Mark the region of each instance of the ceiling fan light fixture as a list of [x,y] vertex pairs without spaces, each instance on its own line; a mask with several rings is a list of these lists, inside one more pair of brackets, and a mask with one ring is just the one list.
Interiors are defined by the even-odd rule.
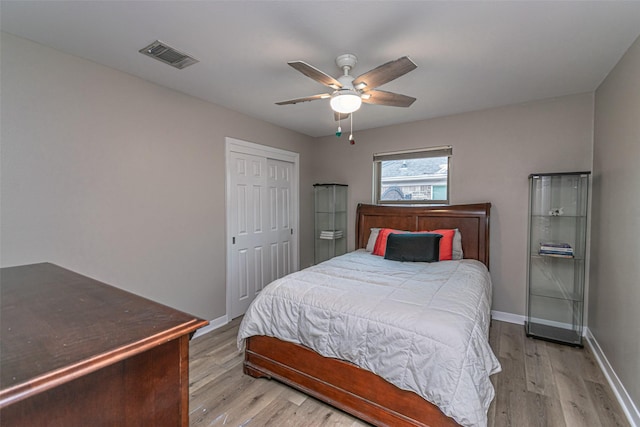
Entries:
[[331,107],[334,111],[339,113],[348,114],[358,110],[362,104],[362,100],[360,96],[355,91],[349,90],[341,90],[332,96],[330,103]]

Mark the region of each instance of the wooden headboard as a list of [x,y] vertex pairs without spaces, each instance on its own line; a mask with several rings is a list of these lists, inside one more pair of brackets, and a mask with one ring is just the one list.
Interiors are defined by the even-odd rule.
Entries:
[[365,248],[367,244],[371,228],[392,228],[400,230],[413,231],[458,228],[462,235],[462,246],[465,259],[475,259],[482,262],[489,268],[489,243],[490,203],[438,206],[393,206],[358,204],[356,218],[356,249]]

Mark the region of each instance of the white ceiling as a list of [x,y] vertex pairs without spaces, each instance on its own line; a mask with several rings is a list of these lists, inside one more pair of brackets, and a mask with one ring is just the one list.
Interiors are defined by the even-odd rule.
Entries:
[[[380,88],[417,97],[411,108],[364,105],[354,116],[354,129],[366,129],[504,105],[594,90],[640,34],[640,1],[549,2],[537,1],[487,2],[372,1],[4,1],[0,3],[0,29],[140,77],[144,79],[272,123],[312,136],[331,135],[336,127],[327,99],[294,105],[278,106],[274,102],[326,92],[326,88],[286,65],[289,60],[303,60],[334,76],[341,75],[333,60],[341,53],[355,53],[360,60],[353,73],[357,76],[385,62],[408,54],[419,68]],[[158,39],[199,59],[199,63],[180,71],[142,55],[137,50]]]

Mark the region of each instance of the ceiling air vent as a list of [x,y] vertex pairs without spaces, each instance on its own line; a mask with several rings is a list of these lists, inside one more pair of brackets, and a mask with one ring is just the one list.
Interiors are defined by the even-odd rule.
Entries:
[[182,69],[199,61],[192,57],[175,49],[160,41],[156,39],[156,41],[142,49],[139,52],[179,69]]

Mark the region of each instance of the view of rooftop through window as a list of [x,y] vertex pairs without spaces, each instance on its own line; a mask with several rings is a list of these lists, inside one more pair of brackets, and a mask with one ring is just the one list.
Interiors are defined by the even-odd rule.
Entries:
[[425,158],[381,161],[380,174],[380,201],[418,201],[422,200],[437,201],[447,201],[448,167],[448,157],[430,157]]

